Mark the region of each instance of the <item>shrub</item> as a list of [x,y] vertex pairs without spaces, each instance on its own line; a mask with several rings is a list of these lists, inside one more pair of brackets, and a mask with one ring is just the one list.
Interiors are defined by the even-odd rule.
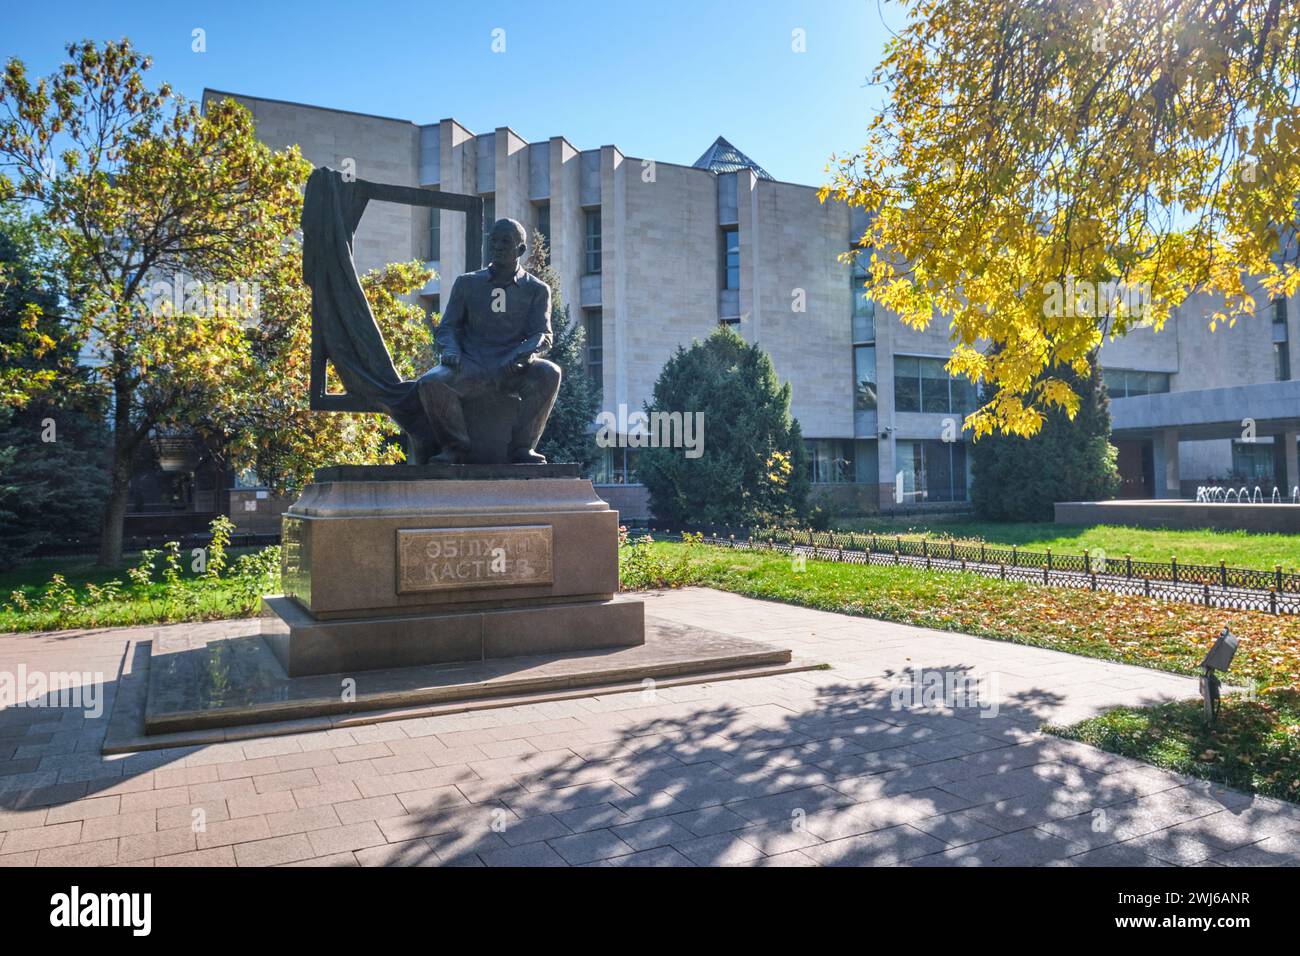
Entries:
[[649,491],[651,508],[659,521],[688,524],[752,524],[797,520],[805,514],[809,485],[803,437],[798,422],[790,416],[790,385],[779,385],[771,359],[757,346],[748,344],[725,325],[689,349],[679,348],[662,369],[646,412],[676,412],[686,416],[703,413],[702,452],[696,457],[687,457],[685,448],[642,447],[636,472]]

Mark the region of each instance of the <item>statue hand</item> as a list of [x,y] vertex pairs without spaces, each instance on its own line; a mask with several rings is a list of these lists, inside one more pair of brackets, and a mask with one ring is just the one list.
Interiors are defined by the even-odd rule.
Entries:
[[440,357],[440,364],[452,368],[459,368],[461,363],[461,358],[459,354],[455,352],[449,351],[443,353]]

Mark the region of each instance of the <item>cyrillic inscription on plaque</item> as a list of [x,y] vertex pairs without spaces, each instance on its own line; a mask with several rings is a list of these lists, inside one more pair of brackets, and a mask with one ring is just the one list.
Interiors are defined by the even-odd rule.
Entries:
[[500,586],[543,585],[552,584],[552,528],[548,525],[529,526],[397,530],[398,593],[407,593]]

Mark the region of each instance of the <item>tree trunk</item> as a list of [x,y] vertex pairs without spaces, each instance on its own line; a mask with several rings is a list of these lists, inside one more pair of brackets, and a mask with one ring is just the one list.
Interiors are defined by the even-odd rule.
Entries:
[[111,474],[110,489],[101,523],[100,540],[97,564],[101,567],[117,567],[122,560],[124,529],[124,519],[127,508],[133,449],[128,450],[122,447],[125,443],[115,443]]
[[[132,427],[131,416],[132,389],[125,375],[117,375],[114,381],[114,436],[110,480],[110,489],[101,524],[99,551],[97,563],[101,567],[117,567],[122,560],[125,515],[129,496],[129,486],[136,448],[147,431],[147,425]],[[115,353],[115,363],[120,367],[122,363]]]

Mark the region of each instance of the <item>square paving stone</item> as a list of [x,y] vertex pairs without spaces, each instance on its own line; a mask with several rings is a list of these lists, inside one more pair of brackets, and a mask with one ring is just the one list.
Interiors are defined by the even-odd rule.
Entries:
[[608,830],[595,830],[578,834],[548,840],[549,845],[571,865],[576,865],[628,854],[634,852],[634,848]]

